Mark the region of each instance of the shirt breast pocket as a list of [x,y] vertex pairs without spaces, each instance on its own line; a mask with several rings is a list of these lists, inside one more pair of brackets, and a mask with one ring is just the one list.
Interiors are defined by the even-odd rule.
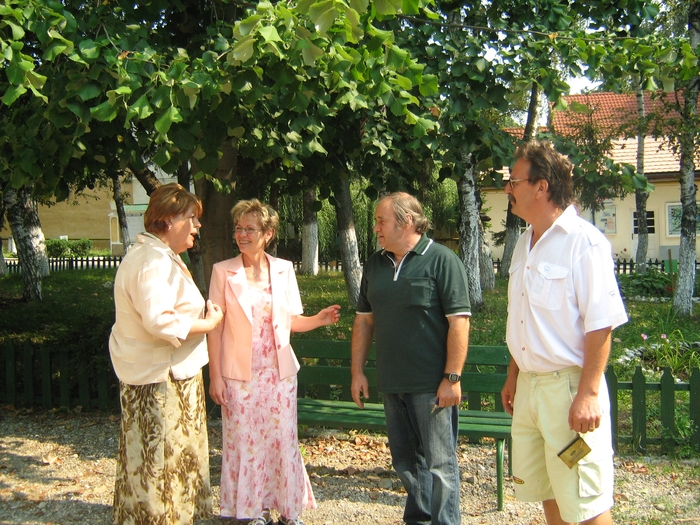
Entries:
[[530,290],[530,300],[533,305],[552,310],[556,310],[562,308],[567,291],[567,277],[569,273],[569,269],[565,267],[543,262],[538,265]]
[[413,306],[419,306],[424,307],[431,306],[433,294],[433,281],[428,278],[415,278],[408,280],[409,303]]

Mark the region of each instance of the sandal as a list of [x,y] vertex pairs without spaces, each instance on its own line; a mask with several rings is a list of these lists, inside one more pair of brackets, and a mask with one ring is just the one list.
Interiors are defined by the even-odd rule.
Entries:
[[261,516],[256,517],[249,521],[247,525],[272,525],[272,520],[270,516],[270,510],[264,510]]
[[271,519],[266,520],[264,517],[260,516],[249,521],[247,525],[269,525],[273,524]]
[[279,525],[305,525],[303,521],[299,518],[288,519],[281,516],[280,517],[278,524],[279,522]]

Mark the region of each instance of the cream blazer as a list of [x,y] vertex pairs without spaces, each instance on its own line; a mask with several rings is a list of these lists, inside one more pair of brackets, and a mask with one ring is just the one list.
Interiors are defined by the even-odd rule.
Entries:
[[148,234],[138,234],[136,241],[122,261],[116,274],[114,285],[114,297],[116,312],[116,321],[112,329],[109,346],[113,367],[120,381],[132,385],[141,385],[166,381],[170,372],[177,381],[194,377],[208,361],[207,343],[204,334],[187,338],[194,320],[203,317],[205,301],[181,258],[155,236]]
[[[219,354],[222,377],[246,381],[251,380],[252,342],[252,312],[243,260],[241,255],[218,263],[213,266],[208,299],[221,306],[224,313],[223,321],[208,335],[208,343],[213,356]],[[276,258],[266,254],[269,264],[269,268],[272,298],[272,319],[280,380],[289,377],[297,373],[300,367],[290,343],[292,317],[303,313],[303,309],[293,265],[290,261]]]

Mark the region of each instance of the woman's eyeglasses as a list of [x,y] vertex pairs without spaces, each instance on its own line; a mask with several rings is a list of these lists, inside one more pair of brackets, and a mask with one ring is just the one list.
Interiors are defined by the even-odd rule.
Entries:
[[239,227],[235,227],[234,230],[235,235],[239,235],[245,232],[248,236],[251,236],[263,230],[259,229],[258,229],[250,227],[245,228]]

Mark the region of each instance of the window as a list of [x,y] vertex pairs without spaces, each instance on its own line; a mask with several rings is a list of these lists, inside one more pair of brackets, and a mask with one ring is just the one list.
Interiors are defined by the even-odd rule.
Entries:
[[[680,236],[681,228],[682,207],[680,203],[666,203],[667,215],[667,236]],[[697,218],[696,229],[696,233],[700,232],[700,212]]]
[[[655,234],[655,215],[654,211],[646,211],[647,219],[648,234]],[[638,234],[638,227],[637,214],[635,211],[633,214],[633,220],[634,234]]]
[[609,204],[605,204],[603,209],[595,213],[595,224],[602,233],[606,234],[616,234],[616,206]]

